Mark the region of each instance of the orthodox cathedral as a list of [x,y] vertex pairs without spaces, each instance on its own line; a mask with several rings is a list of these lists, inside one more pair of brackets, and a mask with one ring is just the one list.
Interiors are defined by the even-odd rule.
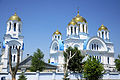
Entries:
[[64,60],[63,51],[65,51],[68,47],[72,46],[70,47],[76,47],[80,50],[82,54],[86,55],[86,54],[90,56],[90,57],[93,56],[97,59],[101,60],[100,61],[104,66],[105,70],[109,71],[113,71],[115,67],[114,60],[114,46],[112,42],[110,40],[109,35],[109,31],[107,27],[102,24],[99,28],[97,32],[97,36],[90,37],[88,33],[88,24],[86,20],[86,19],[79,15],[79,11],[78,11],[76,16],[70,21],[66,28],[66,31],[67,35],[65,40],[62,40],[62,36],[61,32],[60,32],[57,30],[53,33],[52,37],[52,41],[50,47],[50,64],[56,65],[57,66],[59,71],[63,71],[64,70],[63,66],[64,64]]
[[[50,64],[46,63],[45,62],[46,68],[46,69],[50,70],[51,69],[58,70],[62,72],[64,69],[64,60],[63,51],[65,51],[69,46],[73,47],[77,47],[81,52],[81,53],[85,55],[87,54],[90,56],[94,56],[95,58],[100,60],[100,62],[104,64],[105,71],[106,70],[113,71],[114,67],[115,69],[114,62],[114,48],[113,44],[110,40],[109,35],[109,31],[107,27],[106,27],[102,24],[98,30],[97,32],[97,36],[90,37],[88,33],[88,25],[87,21],[83,17],[79,15],[79,10],[77,14],[71,21],[70,21],[66,28],[67,35],[65,40],[62,40],[62,34],[57,30],[53,33],[52,37],[52,41],[50,47]],[[17,61],[17,52],[16,47],[19,47],[20,45],[20,68],[29,69],[31,65],[31,56],[25,59],[22,59],[24,48],[24,40],[23,42],[24,37],[22,35],[22,22],[18,15],[16,13],[8,19],[7,23],[7,27],[6,32],[4,36],[4,39],[2,43],[2,47],[0,59],[0,72],[9,72],[9,54],[9,47],[12,46],[12,56],[11,54],[12,60],[12,66],[15,66]]]

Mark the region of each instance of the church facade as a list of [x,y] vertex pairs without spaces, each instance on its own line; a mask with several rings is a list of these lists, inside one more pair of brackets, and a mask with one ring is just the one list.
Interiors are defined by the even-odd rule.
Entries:
[[104,66],[105,70],[112,71],[115,69],[114,56],[115,52],[114,54],[114,46],[112,42],[110,40],[109,34],[110,32],[107,27],[106,28],[103,24],[101,25],[96,33],[97,33],[97,36],[90,37],[88,33],[88,24],[86,20],[86,19],[79,15],[79,10],[77,14],[71,21],[70,21],[66,28],[66,34],[67,32],[66,36],[67,35],[65,40],[62,40],[62,36],[61,31],[60,33],[57,29],[53,34],[52,37],[52,41],[50,47],[50,63],[54,65],[58,66],[58,70],[61,71],[65,70],[64,69],[64,60],[63,51],[65,51],[68,47],[72,46],[70,47],[76,47],[80,50],[83,55],[84,55],[88,54],[91,58],[93,55],[96,59],[100,59],[99,60]]

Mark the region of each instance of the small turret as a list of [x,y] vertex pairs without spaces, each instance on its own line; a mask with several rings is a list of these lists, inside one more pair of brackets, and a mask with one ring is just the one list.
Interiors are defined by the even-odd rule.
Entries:
[[60,33],[57,29],[56,32],[54,32],[52,36],[52,40],[56,39],[57,40],[62,40],[62,36],[61,31]]
[[97,35],[99,37],[105,40],[109,40],[109,31],[107,27],[106,27],[102,24],[98,30]]

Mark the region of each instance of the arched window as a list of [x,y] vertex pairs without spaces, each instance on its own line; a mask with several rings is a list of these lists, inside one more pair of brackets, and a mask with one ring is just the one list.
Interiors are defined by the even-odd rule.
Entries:
[[83,25],[83,33],[84,31],[84,23]]
[[19,32],[21,32],[20,27],[20,23],[19,26]]
[[98,55],[97,58],[98,59],[99,59]]
[[107,32],[105,32],[106,38],[107,40]]
[[71,35],[73,32],[73,27],[71,27]]
[[15,60],[16,56],[14,54],[13,62],[15,62]]
[[99,56],[99,60],[101,63],[101,56]]
[[107,59],[109,65],[109,56]]
[[94,50],[96,50],[96,44],[94,44]]
[[99,38],[101,36],[99,31]]
[[97,51],[98,49],[98,44],[97,46]]
[[80,23],[79,25],[79,33],[80,31]]
[[60,38],[60,36],[58,36],[58,41]]
[[13,44],[13,48],[14,50],[14,46]]
[[104,32],[102,32],[102,38],[104,38]]
[[14,23],[14,31],[16,31],[16,23]]
[[9,32],[11,29],[11,23],[10,21]]
[[93,49],[93,43],[92,45],[92,51]]
[[12,60],[12,54],[11,56],[11,62]]
[[54,37],[57,38],[57,36]]
[[75,35],[76,33],[76,27],[74,27]]
[[56,45],[55,50],[58,50],[58,46],[57,47]]

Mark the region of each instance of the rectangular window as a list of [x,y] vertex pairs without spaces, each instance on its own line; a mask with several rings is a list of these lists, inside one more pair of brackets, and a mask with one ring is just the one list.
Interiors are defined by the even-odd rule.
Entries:
[[16,31],[16,23],[14,23],[14,31]]

